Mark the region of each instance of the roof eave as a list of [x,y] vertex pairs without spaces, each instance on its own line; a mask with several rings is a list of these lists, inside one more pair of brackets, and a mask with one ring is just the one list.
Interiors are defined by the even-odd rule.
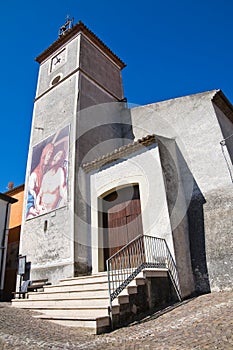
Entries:
[[4,192],[5,195],[11,196],[16,194],[20,192],[20,191],[24,191],[25,185],[23,184],[19,185],[16,187],[12,187],[14,188],[7,190],[9,191]]
[[233,106],[229,100],[227,98],[222,91],[223,90],[217,90],[217,91],[214,96],[213,95],[212,101],[229,119],[233,122]]
[[82,167],[86,173],[90,172],[90,171],[98,169],[105,165],[110,164],[118,160],[123,158],[121,157],[126,157],[126,156],[146,147],[150,146],[150,145],[158,142],[156,137],[153,133],[153,135],[147,135],[147,136],[137,140],[133,142],[114,150],[114,151],[94,160],[91,162],[82,165]]
[[78,23],[73,26],[73,28],[69,29],[65,32],[65,34],[60,37],[44,51],[34,59],[40,64],[45,60],[54,52],[62,46],[77,33],[81,32],[84,34],[93,42],[99,47],[118,65],[120,69],[123,69],[126,65],[122,60],[109,49],[107,45],[104,44],[102,40],[101,40],[87,27],[80,21]]
[[0,199],[11,204],[12,204],[18,201],[18,199],[16,199],[5,194],[1,193],[0,194]]

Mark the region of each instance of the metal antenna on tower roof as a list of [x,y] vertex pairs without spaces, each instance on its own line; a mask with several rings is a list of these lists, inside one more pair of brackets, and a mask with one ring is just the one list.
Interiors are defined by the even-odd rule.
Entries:
[[63,36],[63,34],[64,36],[66,32],[73,27],[74,19],[74,17],[70,18],[70,15],[67,15],[66,17],[66,21],[64,25],[62,25],[59,29],[59,37]]

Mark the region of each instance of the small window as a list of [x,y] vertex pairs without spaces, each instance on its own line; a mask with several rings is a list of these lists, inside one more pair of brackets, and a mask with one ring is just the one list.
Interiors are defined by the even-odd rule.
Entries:
[[48,226],[48,220],[45,220],[44,223],[44,232],[47,232]]
[[52,81],[51,84],[53,86],[57,84],[61,79],[61,75],[56,76]]

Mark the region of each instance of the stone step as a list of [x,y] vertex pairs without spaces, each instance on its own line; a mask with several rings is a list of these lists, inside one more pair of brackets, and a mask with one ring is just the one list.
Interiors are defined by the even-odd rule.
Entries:
[[[104,272],[97,274],[93,275],[76,277],[72,278],[61,279],[59,282],[59,285],[74,285],[93,284],[104,283],[108,283],[108,276],[106,272]],[[121,275],[118,271],[115,271],[111,276],[111,280],[118,281]],[[144,272],[140,272],[135,278],[137,279],[144,278],[143,273]],[[130,271],[124,270],[126,272],[124,273],[127,278],[127,276],[128,272],[130,275]],[[164,269],[152,269],[159,271]],[[53,286],[45,286],[45,288],[48,288]]]
[[[59,284],[55,285],[45,286],[44,291],[38,292],[31,292],[27,294],[28,299],[16,299],[12,300],[12,306],[27,309],[36,311],[36,317],[42,318],[66,326],[84,327],[92,330],[96,333],[101,333],[105,328],[110,327],[109,314],[109,306],[110,304],[108,292],[108,281],[106,272],[97,275],[63,279]],[[167,277],[167,269],[145,269],[120,293],[118,297],[113,300],[112,305],[112,314],[116,316],[116,320],[123,318],[130,312],[129,301],[130,294],[135,294],[135,298],[138,290],[138,286],[145,285],[147,278],[162,277]],[[118,280],[119,278],[118,273],[113,277],[114,281],[114,289],[118,288],[120,284]],[[131,305],[134,299],[132,298]]]
[[168,270],[165,268],[155,269],[151,269],[147,268],[149,269],[144,269],[143,272],[143,276],[144,278],[159,277],[167,277],[168,275]]
[[100,290],[84,291],[86,290],[76,291],[71,290],[67,291],[65,290],[53,291],[47,291],[35,293],[31,292],[32,293],[28,293],[28,299],[32,300],[36,300],[38,299],[42,300],[53,299],[66,299],[73,298],[71,299],[86,298],[94,298],[92,297],[99,298],[107,298],[109,297],[107,289],[98,289]]
[[108,277],[106,272],[102,273],[101,273],[93,275],[83,276],[70,278],[62,279],[59,282],[59,284],[70,285],[74,285],[86,283],[95,283],[108,282]]
[[94,319],[74,316],[67,317],[61,316],[57,317],[55,316],[41,315],[37,315],[39,316],[34,316],[35,318],[44,319],[63,326],[74,327],[79,327],[86,328],[92,332],[90,333],[98,334],[108,330],[110,326],[110,318],[109,316],[99,317]]
[[71,283],[67,284],[63,283],[55,285],[45,286],[44,288],[44,292],[48,292],[69,291],[82,291],[84,290],[93,291],[97,290],[102,289],[108,290],[108,282],[101,282],[95,283],[94,281],[87,283],[84,281],[81,283],[74,281]]
[[[89,306],[88,308],[80,307],[51,307],[53,306],[41,308],[34,304],[34,308],[28,307],[25,306],[20,308],[29,309],[37,313],[34,315],[39,317],[43,315],[50,317],[63,318],[61,317],[70,318],[75,317],[79,318],[92,319],[101,317],[105,317],[109,316],[109,311],[107,307],[97,307]],[[115,315],[119,314],[120,310],[120,306],[118,305],[113,305],[112,310],[112,314]]]
[[[105,289],[108,290],[108,282],[106,281],[96,281],[94,278],[93,280],[89,278],[87,280],[82,277],[77,279],[78,278],[73,279],[65,280],[64,279],[62,283],[55,285],[45,286],[44,288],[44,292],[59,292],[59,291],[63,292],[87,290],[89,291],[93,290],[93,291],[101,289]],[[141,276],[137,276],[134,280],[130,282],[129,286],[133,286],[144,285],[145,283],[145,279],[142,274]]]
[[[38,299],[42,300],[53,299],[60,299],[75,298],[73,299],[82,298],[91,298],[95,297],[100,298],[107,298],[109,297],[109,293],[107,287],[106,289],[86,290],[83,289],[79,290],[70,290],[70,286],[65,289],[61,288],[47,290],[43,292],[38,292],[36,293],[32,292],[28,293],[28,299],[32,300],[36,300]],[[120,296],[126,295],[133,294],[137,293],[137,285],[130,285],[124,289],[120,294]]]
[[[109,297],[99,298],[95,297],[89,298],[88,297],[84,298],[75,298],[67,296],[66,295],[61,298],[55,298],[55,296],[53,293],[53,298],[49,299],[43,298],[45,299],[15,299],[12,304],[14,307],[29,308],[41,308],[54,307],[52,308],[59,307],[80,307],[87,308],[91,306],[94,307],[104,307],[108,308],[109,304]],[[114,299],[113,305],[124,304],[129,302],[129,295],[121,295],[116,299]]]
[[41,299],[33,300],[27,299],[15,300],[13,304],[14,307],[33,308],[31,309],[38,308],[50,308],[50,307],[54,308],[59,307],[57,308],[75,307],[79,307],[86,308],[90,307],[90,305],[94,307],[108,307],[109,302],[109,298],[91,299],[89,298],[85,299],[76,299],[69,298],[65,299],[45,299],[39,300]]

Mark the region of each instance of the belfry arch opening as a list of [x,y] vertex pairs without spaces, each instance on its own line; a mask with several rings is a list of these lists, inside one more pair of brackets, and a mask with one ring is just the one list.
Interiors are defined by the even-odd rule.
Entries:
[[119,188],[116,188],[99,198],[99,271],[103,271],[106,270],[106,260],[139,235],[143,233],[139,187],[137,183]]

